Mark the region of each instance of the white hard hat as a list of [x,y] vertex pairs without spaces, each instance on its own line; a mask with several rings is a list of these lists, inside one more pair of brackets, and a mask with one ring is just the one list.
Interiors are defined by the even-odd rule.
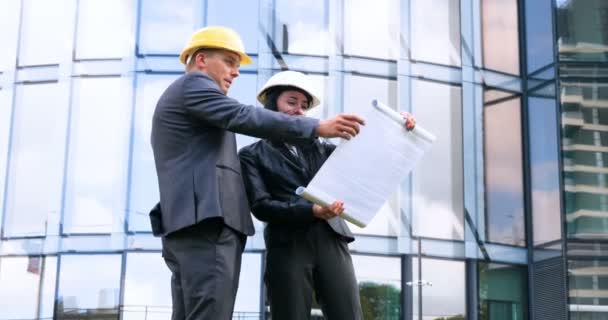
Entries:
[[312,98],[309,109],[310,109],[319,105],[320,101],[316,87],[308,76],[300,72],[294,71],[282,71],[272,76],[264,85],[260,90],[257,96],[257,100],[264,105],[266,101],[267,92],[270,88],[280,86],[291,86],[299,89],[309,94]]

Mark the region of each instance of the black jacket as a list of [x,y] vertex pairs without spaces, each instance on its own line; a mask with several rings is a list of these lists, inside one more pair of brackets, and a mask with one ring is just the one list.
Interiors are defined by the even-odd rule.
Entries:
[[[284,143],[265,140],[259,141],[240,150],[239,154],[244,182],[253,215],[260,220],[268,223],[265,232],[265,239],[268,247],[288,240],[293,233],[304,230],[313,223],[324,222],[313,216],[313,204],[295,194],[296,187],[307,186],[319,169],[335,148],[333,144],[324,143],[318,140],[298,143],[296,147],[300,157],[295,157]],[[342,218],[337,217],[327,221],[337,236],[349,242],[354,240],[352,233]]]

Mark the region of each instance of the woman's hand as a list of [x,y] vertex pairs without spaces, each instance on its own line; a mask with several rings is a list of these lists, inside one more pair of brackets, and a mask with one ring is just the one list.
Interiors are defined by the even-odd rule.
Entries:
[[313,215],[320,219],[328,220],[340,215],[344,212],[344,206],[343,202],[339,201],[335,201],[329,206],[323,207],[314,203],[313,208]]
[[405,125],[406,129],[411,131],[412,130],[414,129],[416,125],[416,121],[415,119],[410,113],[406,112],[401,112],[401,114],[404,118],[406,121]]

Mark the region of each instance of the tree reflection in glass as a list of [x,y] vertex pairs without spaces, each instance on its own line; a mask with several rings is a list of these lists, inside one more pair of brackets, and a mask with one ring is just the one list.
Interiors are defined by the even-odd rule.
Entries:
[[478,267],[479,277],[479,320],[522,320],[527,319],[527,275],[525,267],[485,263],[479,263]]

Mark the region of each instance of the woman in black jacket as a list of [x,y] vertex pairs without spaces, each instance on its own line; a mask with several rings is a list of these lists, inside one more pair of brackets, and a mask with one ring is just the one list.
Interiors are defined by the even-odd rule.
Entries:
[[[267,251],[265,280],[272,320],[289,320],[310,319],[312,300],[314,293],[326,319],[331,320],[353,320],[362,319],[358,287],[347,243],[354,241],[354,237],[343,219],[339,217],[343,210],[343,203],[337,201],[327,208],[316,205],[296,195],[295,188],[308,184],[336,146],[317,140],[310,142],[288,143],[280,141],[262,140],[241,149],[239,153],[243,177],[251,209],[255,217],[267,223],[264,234]],[[256,98],[268,109],[296,116],[302,115],[320,103],[318,95],[309,77],[299,72],[285,71],[276,74],[267,81]],[[406,127],[412,129],[416,121],[408,115]]]
[[[334,149],[334,145],[319,141],[290,144],[278,141],[262,140],[239,150],[243,176],[252,212],[260,220],[267,223],[264,234],[267,251],[265,281],[273,320],[289,320],[310,319],[313,291],[327,320],[362,319],[359,292],[347,243],[355,239],[343,219],[337,216],[343,212],[343,204],[337,201],[328,207],[321,207],[298,196],[294,192],[297,187],[307,185]],[[272,76],[258,95],[258,100],[269,109],[297,116],[319,104],[318,96],[309,78],[300,72],[285,71]]]

